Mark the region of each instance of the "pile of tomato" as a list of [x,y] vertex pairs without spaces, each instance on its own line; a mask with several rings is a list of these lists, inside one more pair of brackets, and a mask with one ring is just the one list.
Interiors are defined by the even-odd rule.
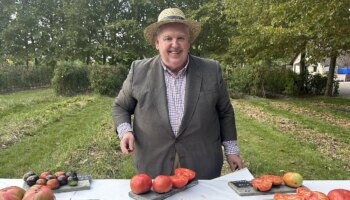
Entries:
[[275,193],[274,196],[274,200],[350,200],[350,191],[345,189],[334,189],[328,192],[326,196],[323,192],[313,191],[303,187],[300,187],[296,189],[296,194],[285,194]]
[[336,189],[329,191],[327,195],[321,192],[311,190],[302,186],[302,178],[299,174],[295,173],[288,172],[282,177],[274,175],[260,175],[259,177],[255,178],[251,181],[252,186],[257,190],[262,192],[266,192],[270,190],[274,186],[279,186],[283,184],[290,187],[296,188],[296,194],[288,194],[274,193],[274,200],[350,200],[350,190],[342,189]]
[[141,194],[146,193],[153,189],[154,192],[159,193],[166,193],[173,189],[174,188],[180,188],[185,187],[188,183],[194,179],[196,175],[195,171],[192,170],[187,168],[178,168],[174,170],[174,175],[170,176],[162,175],[157,175],[152,182],[152,178],[149,175],[145,174],[138,174],[132,177],[130,181],[130,187],[132,192],[136,194]]

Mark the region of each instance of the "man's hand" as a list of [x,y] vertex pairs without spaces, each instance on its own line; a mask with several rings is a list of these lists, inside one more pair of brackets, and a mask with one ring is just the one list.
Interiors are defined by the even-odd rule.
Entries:
[[233,154],[228,154],[230,155],[226,155],[227,161],[229,164],[232,172],[240,169],[244,168],[244,165],[239,155]]
[[121,141],[120,142],[120,146],[121,150],[124,154],[128,154],[132,152],[133,152],[134,148],[134,137],[132,133],[133,132],[126,132],[122,137]]

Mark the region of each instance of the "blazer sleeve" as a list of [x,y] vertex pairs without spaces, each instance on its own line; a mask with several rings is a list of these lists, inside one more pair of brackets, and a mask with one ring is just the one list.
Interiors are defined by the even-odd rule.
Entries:
[[131,124],[131,116],[134,112],[135,107],[137,102],[135,98],[133,96],[133,78],[134,74],[135,62],[133,62],[130,70],[125,81],[124,82],[122,87],[114,101],[112,105],[112,116],[114,124],[116,130],[119,125],[123,123],[127,123]]
[[220,66],[218,62],[216,62],[217,64],[217,74],[219,96],[218,101],[216,106],[218,111],[219,118],[220,124],[220,132],[222,141],[238,140],[237,139],[237,132],[236,128],[234,111],[231,102],[226,85],[225,80],[224,82]]

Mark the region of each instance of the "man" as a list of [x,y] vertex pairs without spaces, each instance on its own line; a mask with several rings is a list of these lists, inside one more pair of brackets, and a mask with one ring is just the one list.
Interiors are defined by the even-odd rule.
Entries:
[[[166,175],[171,175],[176,167],[183,167],[195,170],[197,179],[211,179],[220,176],[223,160],[222,145],[224,145],[227,159],[232,171],[243,168],[243,164],[240,158],[236,140],[237,140],[234,114],[225,84],[223,80],[218,62],[211,60],[199,58],[189,54],[190,45],[197,37],[201,29],[198,22],[186,19],[182,11],[176,8],[170,8],[162,11],[158,18],[158,22],[152,24],[145,29],[144,34],[147,41],[154,45],[159,52],[159,55],[149,59],[140,60],[133,62],[129,73],[113,105],[113,118],[117,132],[121,140],[120,145],[122,152],[126,154],[133,153],[134,165],[138,173],[146,173],[153,177],[161,174]],[[133,128],[131,128],[131,115],[134,115],[133,122]]]

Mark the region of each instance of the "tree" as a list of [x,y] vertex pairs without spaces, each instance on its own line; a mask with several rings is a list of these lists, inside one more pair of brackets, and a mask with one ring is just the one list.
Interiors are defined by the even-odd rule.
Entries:
[[38,49],[37,38],[40,34],[38,28],[39,24],[38,21],[38,17],[35,15],[36,3],[35,1],[24,0],[22,1],[16,1],[14,9],[11,14],[9,13],[12,18],[7,26],[2,33],[3,45],[3,49],[6,55],[11,55],[16,58],[16,61],[21,61],[25,62],[28,67],[29,62],[32,58],[36,58],[38,55],[37,53]]
[[309,2],[315,5],[308,12],[305,16],[309,23],[310,24],[309,31],[312,32],[312,39],[308,46],[308,52],[311,56],[313,61],[318,61],[330,57],[330,61],[329,70],[327,78],[327,85],[325,93],[325,96],[333,96],[334,77],[336,62],[336,58],[340,55],[350,52],[350,19],[349,14],[350,2],[346,0],[332,1],[328,1],[324,0],[320,1],[314,1]]
[[[307,74],[305,57],[309,58],[309,63],[315,62],[326,57],[333,57],[333,60],[341,53],[348,51],[350,42],[349,36],[349,1],[344,0],[338,1],[318,1],[314,0],[310,1],[296,0],[260,1],[248,0],[244,1],[226,0],[226,11],[228,20],[237,23],[237,35],[231,35],[229,47],[230,53],[233,57],[244,62],[251,60],[258,60],[274,61],[281,59],[285,59],[292,58],[293,55],[301,53],[302,57],[302,63],[300,76],[302,81],[299,91],[303,93],[307,93],[305,85]],[[328,88],[326,94],[332,91],[334,69],[331,65],[328,81]]]
[[12,14],[13,14],[15,9],[14,7],[15,4],[13,0],[0,0],[0,59],[6,59],[8,55],[5,55],[5,51],[3,36],[3,32],[7,27],[11,21]]
[[224,12],[225,7],[223,1],[219,1],[208,1],[200,5],[196,8],[189,12],[191,16],[190,17],[200,22],[202,27],[202,31],[199,36],[196,42],[191,46],[193,47],[192,52],[197,55],[209,57],[217,59],[221,61],[225,61],[225,56],[228,48],[229,40],[230,35],[234,34],[235,28],[235,24],[230,23],[226,20],[226,16]]

